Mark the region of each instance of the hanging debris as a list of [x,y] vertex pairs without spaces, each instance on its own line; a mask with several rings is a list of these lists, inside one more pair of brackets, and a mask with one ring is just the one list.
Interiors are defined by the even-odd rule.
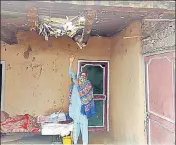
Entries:
[[86,46],[92,27],[93,20],[95,16],[96,12],[94,11],[88,11],[87,15],[81,15],[73,17],[66,17],[65,19],[61,18],[52,18],[48,16],[38,17],[36,8],[32,8],[28,10],[28,18],[29,26],[31,31],[34,30],[40,35],[44,36],[44,38],[46,41],[48,40],[50,36],[58,37],[66,35],[70,37],[74,41],[77,43],[80,48],[81,49]]
[[82,37],[79,39],[78,37],[78,42],[76,42],[80,45],[81,43],[81,48],[85,46],[86,46],[87,43],[92,29],[92,25],[95,17],[96,17],[96,11],[88,11],[86,19],[84,28],[82,33]]

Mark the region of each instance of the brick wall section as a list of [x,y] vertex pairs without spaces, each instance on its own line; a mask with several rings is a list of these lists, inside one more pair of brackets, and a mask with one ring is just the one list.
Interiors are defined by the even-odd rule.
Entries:
[[144,21],[142,25],[142,53],[144,54],[156,52],[167,50],[175,50],[175,22],[169,21]]

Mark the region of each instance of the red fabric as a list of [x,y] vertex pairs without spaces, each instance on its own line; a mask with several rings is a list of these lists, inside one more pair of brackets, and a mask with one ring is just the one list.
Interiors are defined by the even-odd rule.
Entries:
[[38,132],[39,130],[39,128],[35,128],[31,131],[34,133]]
[[25,114],[24,117],[24,122],[22,127],[25,129],[27,129],[28,124],[29,120],[28,114]]
[[36,118],[29,115],[30,114],[26,114],[24,115],[17,115],[13,117],[9,118],[5,121],[1,123],[1,130],[5,132],[13,132],[14,129],[24,130],[25,131],[27,130],[29,132],[35,132],[39,131],[40,127],[38,123],[37,125],[37,121]]

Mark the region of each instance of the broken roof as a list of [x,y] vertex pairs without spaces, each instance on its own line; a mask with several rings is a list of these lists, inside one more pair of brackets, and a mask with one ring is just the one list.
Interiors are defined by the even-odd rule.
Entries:
[[31,7],[36,7],[38,12],[39,17],[45,16],[61,18],[66,18],[66,16],[74,17],[79,15],[89,10],[96,10],[97,13],[92,25],[91,36],[99,36],[110,37],[116,34],[128,25],[134,21],[138,20],[142,20],[144,18],[167,18],[171,19],[175,18],[175,12],[172,8],[176,5],[173,6],[173,1],[165,3],[163,2],[156,3],[155,1],[148,2],[148,7],[151,7],[147,9],[147,2],[140,2],[120,1],[112,2],[105,1],[101,2],[95,1],[91,2],[71,1],[43,1],[1,1],[1,26],[6,26],[7,23],[16,25],[19,29],[27,24],[27,14],[26,10]]

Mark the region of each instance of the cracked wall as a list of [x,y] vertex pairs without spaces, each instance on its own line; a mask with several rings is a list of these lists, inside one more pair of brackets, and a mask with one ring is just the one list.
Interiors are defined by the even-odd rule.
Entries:
[[13,45],[8,45],[1,42],[1,60],[5,60],[6,65],[5,78],[5,89],[4,106],[5,110],[11,115],[21,114],[28,113],[32,115],[44,115],[60,109],[67,111],[70,79],[68,73],[69,61],[69,57],[73,54],[75,55],[74,72],[76,72],[78,59],[99,60],[109,60],[111,42],[111,38],[94,37],[90,38],[88,45],[82,50],[79,49],[75,42],[67,37],[54,38],[50,38],[49,41],[45,41],[42,36],[40,36],[34,32],[20,32],[17,36],[19,44]]
[[149,53],[160,52],[168,50],[175,50],[175,22],[169,21],[144,21],[142,25],[142,53],[145,54]]

